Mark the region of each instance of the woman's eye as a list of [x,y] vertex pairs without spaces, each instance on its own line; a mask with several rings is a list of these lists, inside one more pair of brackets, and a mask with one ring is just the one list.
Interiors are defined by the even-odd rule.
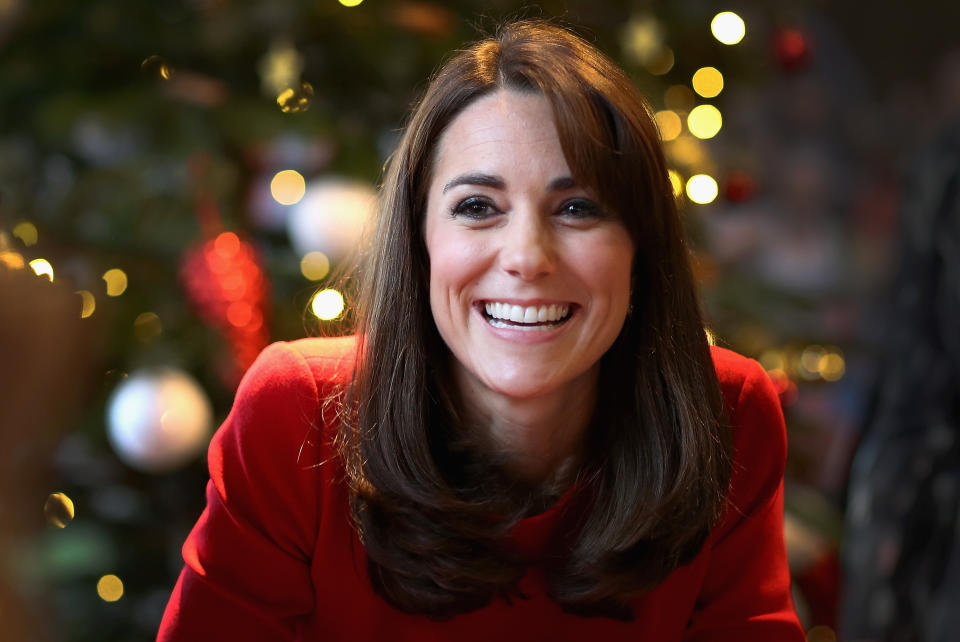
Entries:
[[572,199],[563,203],[560,208],[558,213],[563,216],[576,219],[593,218],[601,215],[601,210],[597,204],[587,199]]
[[453,217],[462,216],[476,220],[481,220],[497,214],[498,211],[494,204],[487,199],[478,197],[470,197],[456,204],[452,210]]

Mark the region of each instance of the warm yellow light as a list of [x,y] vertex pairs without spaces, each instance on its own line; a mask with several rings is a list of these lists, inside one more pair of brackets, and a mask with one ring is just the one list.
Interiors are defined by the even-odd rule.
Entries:
[[711,31],[716,39],[724,44],[731,45],[739,43],[745,35],[745,24],[741,17],[730,11],[718,13],[711,21]]
[[695,105],[695,97],[692,91],[686,85],[672,85],[665,90],[664,99],[664,103],[667,108],[677,111],[688,111]]
[[704,67],[697,70],[692,77],[692,85],[695,92],[705,98],[712,98],[720,94],[724,85],[723,75],[715,67]]
[[686,184],[686,193],[688,198],[695,203],[700,204],[707,204],[715,200],[718,194],[718,186],[716,180],[708,175],[704,174],[699,174],[691,177]]
[[845,372],[845,360],[841,354],[834,352],[828,352],[819,360],[818,368],[820,375],[824,380],[832,382],[838,380],[844,376]]
[[93,294],[86,290],[80,290],[75,293],[81,297],[81,318],[88,318],[93,314],[96,306],[95,298]]
[[662,141],[670,141],[676,139],[682,131],[682,121],[678,114],[671,110],[663,110],[655,113],[654,117],[660,133]]
[[652,74],[657,75],[662,75],[667,73],[673,68],[675,61],[675,56],[673,50],[669,47],[663,46],[656,55],[646,66],[647,70]]
[[58,528],[64,528],[74,519],[75,513],[74,505],[71,499],[65,494],[61,492],[49,494],[46,500],[43,507],[45,518],[49,524]]
[[339,0],[340,4],[346,7],[354,7],[359,5],[364,0]]
[[826,353],[823,347],[816,345],[810,345],[805,348],[800,355],[799,364],[799,373],[802,378],[809,380],[813,380],[820,377],[820,363]]
[[322,320],[334,320],[342,314],[344,307],[344,299],[339,291],[332,289],[323,289],[314,296],[311,305],[311,309],[314,315]]
[[106,270],[102,277],[106,284],[106,291],[107,295],[113,297],[120,296],[126,289],[128,285],[128,278],[124,271],[117,268]]
[[704,144],[698,139],[689,135],[682,135],[668,144],[667,151],[673,163],[686,166],[701,166],[705,159]]
[[23,269],[25,266],[25,262],[22,255],[13,251],[8,250],[4,251],[0,251],[0,265],[2,265],[9,269]]
[[768,371],[775,370],[785,370],[786,362],[782,351],[774,349],[768,349],[761,354],[758,360],[761,365]]
[[36,227],[32,223],[24,221],[17,224],[13,229],[12,234],[21,240],[25,246],[31,246],[37,243],[38,237],[38,232]]
[[696,107],[689,114],[687,120],[687,125],[690,132],[695,136],[702,139],[706,139],[711,138],[719,132],[722,126],[722,117],[720,111],[712,105],[703,104]]
[[116,602],[122,597],[124,590],[123,584],[118,576],[111,574],[101,576],[97,584],[97,592],[100,598],[107,602]]
[[145,343],[149,342],[156,338],[161,334],[163,329],[161,320],[154,312],[145,312],[137,316],[134,322],[134,332],[138,339]]
[[636,18],[628,22],[623,30],[622,42],[625,54],[633,61],[642,65],[650,64],[658,56],[663,46],[663,31],[658,21],[650,15],[639,18]]
[[312,85],[307,82],[301,82],[298,88],[290,87],[280,92],[277,97],[277,103],[283,113],[299,113],[308,110],[314,95],[314,91]]
[[52,282],[54,279],[54,274],[52,266],[46,259],[35,259],[29,262],[29,265],[38,276],[45,276]]
[[313,281],[317,281],[323,279],[329,272],[330,265],[328,257],[323,252],[315,251],[306,254],[301,260],[300,266],[301,272],[306,278]]
[[299,202],[303,198],[306,189],[305,180],[301,174],[295,170],[284,170],[277,173],[273,178],[270,185],[271,194],[276,201],[283,205],[292,205]]
[[668,171],[668,175],[672,188],[674,196],[679,197],[683,191],[683,180],[680,174],[676,170],[670,169]]
[[824,625],[818,625],[813,627],[808,631],[806,636],[807,642],[837,642],[837,636],[835,631],[831,627]]

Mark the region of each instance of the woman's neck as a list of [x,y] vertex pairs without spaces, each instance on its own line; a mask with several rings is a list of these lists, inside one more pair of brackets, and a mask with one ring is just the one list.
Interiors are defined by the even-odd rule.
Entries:
[[563,388],[532,398],[517,398],[495,392],[487,388],[464,369],[454,366],[455,377],[466,424],[480,431],[480,440],[498,453],[505,462],[505,472],[519,481],[533,485],[556,486],[559,491],[571,482],[579,468],[584,434],[593,414],[597,395],[598,366],[594,367]]

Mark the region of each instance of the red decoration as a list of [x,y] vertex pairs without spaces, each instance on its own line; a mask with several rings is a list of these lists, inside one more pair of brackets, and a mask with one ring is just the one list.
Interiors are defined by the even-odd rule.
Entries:
[[732,202],[740,202],[749,198],[753,193],[755,189],[755,183],[751,175],[746,172],[739,170],[734,170],[726,177],[724,190],[726,199]]
[[188,249],[183,258],[180,271],[180,277],[187,296],[201,320],[224,335],[232,347],[234,367],[225,374],[228,381],[234,385],[269,341],[267,322],[269,311],[269,288],[259,257],[254,247],[231,232],[222,232],[213,238]]
[[787,72],[793,72],[802,68],[809,62],[810,56],[809,40],[803,32],[794,28],[786,28],[779,31],[776,36],[774,46],[777,58],[783,70]]

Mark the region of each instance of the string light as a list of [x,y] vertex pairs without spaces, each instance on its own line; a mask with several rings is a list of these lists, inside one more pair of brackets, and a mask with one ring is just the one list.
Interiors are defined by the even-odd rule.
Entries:
[[284,170],[277,173],[271,181],[270,188],[271,194],[276,201],[282,205],[292,205],[297,203],[304,197],[306,190],[305,179],[300,173],[295,170]]
[[715,38],[722,43],[728,45],[734,45],[740,42],[745,36],[745,24],[741,17],[735,13],[727,11],[719,13],[711,20],[711,31]]
[[23,221],[14,226],[12,233],[14,237],[18,237],[25,246],[31,246],[36,244],[38,239],[38,232],[36,226],[29,222]]
[[172,66],[168,64],[164,58],[158,55],[152,55],[141,62],[141,70],[148,74],[157,76],[160,79],[165,81],[169,80],[173,77],[174,71]]
[[162,332],[163,328],[162,323],[158,316],[152,312],[145,312],[137,316],[134,322],[134,333],[141,342],[148,343],[157,338]]
[[712,105],[705,104],[695,107],[689,114],[687,120],[687,125],[690,132],[695,136],[702,139],[709,139],[716,135],[720,130],[722,126],[722,117],[720,111]]
[[106,284],[106,292],[109,297],[117,297],[124,293],[128,285],[128,278],[126,274],[122,269],[114,268],[106,271],[102,277]]
[[707,204],[715,200],[718,194],[718,185],[715,179],[708,175],[704,174],[697,174],[688,179],[686,186],[686,193],[688,198],[695,203],[700,204]]
[[81,318],[88,318],[94,313],[96,305],[95,297],[92,293],[86,290],[80,290],[75,293],[81,297]]
[[74,503],[65,493],[57,492],[49,495],[45,501],[43,509],[45,518],[48,524],[57,528],[64,528],[74,519],[75,513]]
[[97,584],[97,592],[100,598],[107,602],[116,602],[123,596],[124,590],[123,582],[116,575],[108,574],[101,577]]
[[713,98],[720,94],[724,86],[724,82],[723,75],[715,67],[704,67],[697,70],[692,77],[692,85],[695,92],[705,98]]
[[652,60],[646,65],[646,69],[653,75],[663,75],[667,73],[673,68],[675,61],[675,56],[673,50],[669,47],[663,46]]
[[696,100],[692,91],[686,85],[673,85],[668,87],[664,94],[664,103],[667,108],[677,111],[689,111],[694,105]]
[[54,279],[54,273],[52,265],[45,259],[40,258],[29,261],[29,265],[34,272],[39,276],[45,276],[52,282]]
[[322,320],[334,320],[342,314],[344,307],[344,300],[342,294],[334,289],[324,289],[317,293],[313,298],[311,304],[311,310],[316,317]]
[[842,355],[838,352],[830,351],[823,355],[818,364],[818,370],[820,375],[825,381],[832,382],[839,380],[845,375],[845,361]]
[[682,121],[678,114],[671,110],[663,110],[655,113],[654,117],[662,140],[665,141],[671,141],[677,138],[682,131]]
[[309,107],[314,95],[314,90],[311,84],[307,82],[303,82],[296,88],[291,87],[284,90],[277,95],[277,103],[283,113],[296,113],[306,111]]
[[324,278],[329,273],[330,263],[328,258],[323,252],[316,251],[310,252],[303,256],[300,263],[300,268],[303,276],[312,281],[318,281]]

